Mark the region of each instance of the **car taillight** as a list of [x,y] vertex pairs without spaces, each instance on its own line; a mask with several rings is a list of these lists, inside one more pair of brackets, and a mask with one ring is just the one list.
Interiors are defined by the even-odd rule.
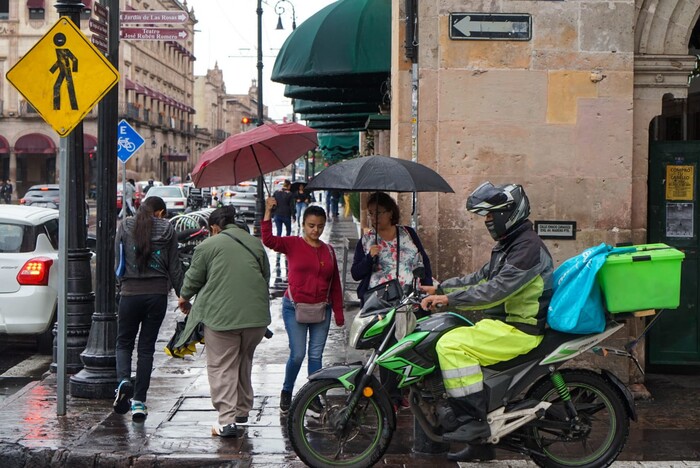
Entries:
[[224,196],[230,197],[236,195],[232,192],[228,192],[228,191],[224,193]]
[[176,206],[184,206],[184,202],[178,201],[177,201],[173,204]]
[[48,285],[50,267],[51,267],[54,261],[50,258],[46,257],[37,257],[29,260],[22,267],[17,276],[17,282],[21,285],[40,285],[44,286]]
[[20,204],[25,204],[26,202],[27,201],[23,198],[22,197],[19,201]]

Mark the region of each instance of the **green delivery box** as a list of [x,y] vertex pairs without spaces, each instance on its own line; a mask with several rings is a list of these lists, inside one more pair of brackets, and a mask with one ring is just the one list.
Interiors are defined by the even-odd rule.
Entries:
[[635,245],[636,251],[619,254],[612,254],[608,256],[605,263],[598,273],[598,279],[605,297],[607,308],[611,313],[617,313],[650,309],[674,309],[679,306],[680,294],[681,263],[684,257],[684,253],[665,244],[655,244]]

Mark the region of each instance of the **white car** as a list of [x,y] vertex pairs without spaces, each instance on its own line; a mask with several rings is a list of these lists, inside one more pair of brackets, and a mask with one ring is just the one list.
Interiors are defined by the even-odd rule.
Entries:
[[155,186],[151,188],[145,196],[144,200],[152,196],[157,196],[163,199],[166,205],[168,216],[170,216],[184,212],[187,205],[187,197],[182,187],[176,185],[174,186]]
[[56,316],[58,287],[58,229],[59,211],[55,209],[16,205],[0,205],[0,334],[36,334],[39,351],[43,353],[51,353],[53,344],[52,331]]

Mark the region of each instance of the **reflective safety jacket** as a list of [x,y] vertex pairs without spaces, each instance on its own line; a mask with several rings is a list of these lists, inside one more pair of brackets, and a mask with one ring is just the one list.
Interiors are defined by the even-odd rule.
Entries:
[[477,271],[464,277],[455,277],[440,283],[440,290],[448,296],[450,306],[463,310],[483,310],[489,318],[503,321],[526,333],[533,335],[544,335],[547,311],[552,295],[552,286],[553,261],[546,246],[533,229],[532,222],[526,220],[496,244],[492,251],[490,261]]

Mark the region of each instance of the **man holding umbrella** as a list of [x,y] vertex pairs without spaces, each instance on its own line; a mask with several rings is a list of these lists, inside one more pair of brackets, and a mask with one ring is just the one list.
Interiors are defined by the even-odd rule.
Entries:
[[276,227],[277,236],[282,236],[282,226],[284,225],[287,236],[291,235],[291,225],[292,219],[295,215],[295,199],[294,195],[290,190],[290,181],[285,179],[281,189],[274,192],[273,196],[276,202],[276,207],[273,219]]

